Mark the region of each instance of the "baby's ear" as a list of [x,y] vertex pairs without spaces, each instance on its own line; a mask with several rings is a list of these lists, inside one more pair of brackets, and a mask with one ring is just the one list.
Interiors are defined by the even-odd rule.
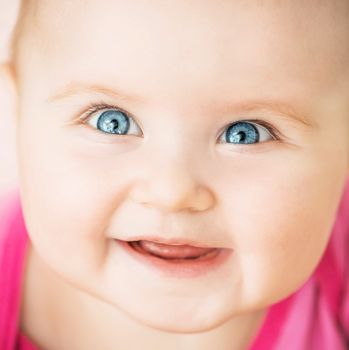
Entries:
[[[12,67],[10,63],[0,63],[0,103],[1,111],[0,115],[1,125],[11,123],[17,123],[17,106],[18,100],[16,79]],[[2,112],[7,111],[4,113]]]
[[6,189],[18,182],[16,155],[16,137],[17,119],[16,114],[17,108],[16,87],[9,65],[0,63],[0,194]]

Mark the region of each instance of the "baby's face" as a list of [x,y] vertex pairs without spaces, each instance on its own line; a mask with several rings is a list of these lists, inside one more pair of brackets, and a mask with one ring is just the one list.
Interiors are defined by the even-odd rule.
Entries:
[[[293,292],[305,282],[317,265],[328,241],[347,174],[348,163],[349,87],[347,34],[344,1],[323,1],[322,5],[293,1],[260,5],[258,1],[171,1],[64,1],[42,1],[23,42],[17,68],[20,97],[20,114],[18,122],[18,153],[23,209],[33,246],[45,261],[69,283],[122,309],[137,319],[153,327],[184,332],[209,329],[238,314],[267,307]],[[167,277],[135,261],[116,244],[115,240],[143,234],[188,238],[233,251],[228,261],[215,272],[192,278]],[[120,122],[108,126],[107,115],[117,117]]]

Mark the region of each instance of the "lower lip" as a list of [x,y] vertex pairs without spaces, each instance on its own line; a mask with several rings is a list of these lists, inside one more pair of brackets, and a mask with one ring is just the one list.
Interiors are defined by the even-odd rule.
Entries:
[[190,278],[202,276],[216,270],[224,265],[231,255],[232,250],[228,249],[218,249],[201,260],[189,259],[184,259],[172,260],[160,258],[149,254],[140,252],[135,249],[128,243],[124,241],[116,239],[116,243],[133,258],[140,263],[162,274],[167,277],[186,278]]

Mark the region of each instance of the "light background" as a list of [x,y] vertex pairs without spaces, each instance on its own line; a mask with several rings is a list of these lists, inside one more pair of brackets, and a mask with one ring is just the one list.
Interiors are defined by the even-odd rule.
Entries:
[[1,64],[7,61],[9,57],[8,45],[18,12],[19,2],[18,0],[0,0],[0,194],[17,185],[17,168],[15,144],[14,113],[14,109],[13,102],[10,98],[9,92],[6,86],[6,80],[3,74],[4,70],[3,66]]

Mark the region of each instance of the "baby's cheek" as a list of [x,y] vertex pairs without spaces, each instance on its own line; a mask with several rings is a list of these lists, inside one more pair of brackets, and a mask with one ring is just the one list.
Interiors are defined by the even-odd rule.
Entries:
[[[302,181],[297,182],[295,178],[293,186],[285,187],[277,186],[277,191],[273,192],[267,189],[261,189],[253,202],[253,206],[249,205],[250,201],[240,201],[246,204],[232,212],[232,221],[235,225],[235,243],[237,263],[240,267],[244,282],[244,287],[250,300],[259,300],[264,297],[269,302],[275,302],[294,291],[304,283],[314,270],[322,255],[331,232],[333,202],[329,201],[326,205],[318,199],[327,194],[320,194],[315,185],[309,185],[307,191],[298,191],[296,186],[303,187]],[[241,220],[244,217],[249,219]]]
[[[303,284],[311,274],[322,253],[323,245],[318,243],[313,234],[309,234],[299,235],[296,230],[303,231],[307,228],[303,225],[296,227],[288,228],[277,226],[274,227],[274,231],[266,233],[263,229],[259,232],[261,236],[254,239],[254,243],[250,246],[244,245],[238,253],[239,264],[241,268],[244,282],[244,287],[248,300],[258,300],[262,299],[268,303],[273,303],[290,294]],[[317,232],[321,235],[325,232]],[[275,238],[270,237],[273,233]]]
[[110,213],[113,195],[108,187],[108,182],[91,160],[78,159],[64,153],[62,144],[56,143],[51,139],[40,142],[24,142],[21,149],[22,166],[21,179],[24,203],[29,232],[38,251],[53,268],[66,276],[89,276],[92,271],[98,271],[106,256],[106,248],[107,240],[105,236],[105,231]]

